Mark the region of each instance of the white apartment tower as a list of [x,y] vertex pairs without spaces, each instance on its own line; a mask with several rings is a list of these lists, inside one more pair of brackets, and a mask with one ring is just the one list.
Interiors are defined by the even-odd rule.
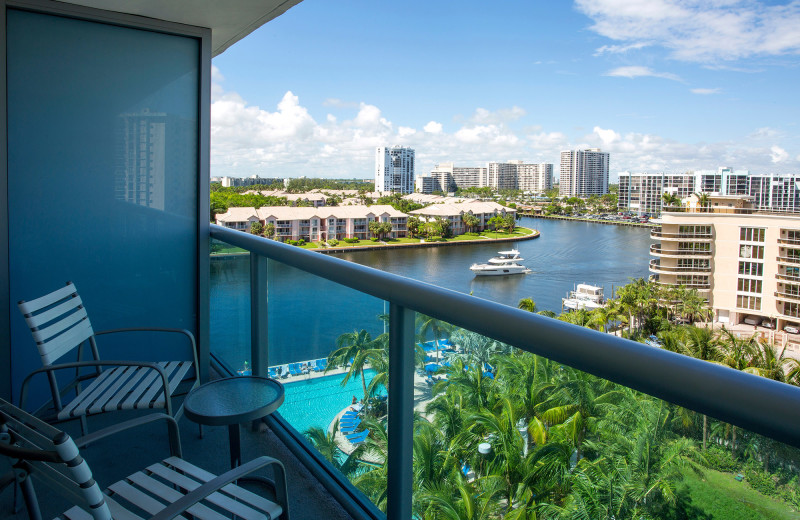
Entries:
[[494,162],[487,163],[487,185],[494,189],[517,189],[539,193],[543,193],[552,187],[553,181],[553,165],[548,163],[532,164],[527,164],[520,160],[513,160],[504,163]]
[[375,190],[380,193],[400,193],[405,194],[414,192],[415,176],[415,153],[414,149],[398,146],[378,147],[376,151]]
[[609,153],[603,152],[599,149],[561,151],[559,190],[560,196],[579,196],[602,195],[608,193],[609,170]]

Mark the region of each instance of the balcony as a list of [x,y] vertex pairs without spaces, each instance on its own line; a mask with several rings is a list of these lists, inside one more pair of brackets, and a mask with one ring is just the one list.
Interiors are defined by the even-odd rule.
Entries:
[[781,300],[786,300],[791,301],[800,302],[800,294],[794,293],[789,293],[782,291],[775,291],[774,293],[775,297]]
[[707,274],[711,272],[711,266],[706,267],[692,266],[686,267],[680,266],[662,266],[659,259],[652,259],[649,264],[649,270],[654,273],[669,274]]
[[778,243],[785,246],[800,248],[800,239],[796,239],[778,238]]
[[714,239],[711,233],[672,233],[664,232],[658,229],[653,229],[650,234],[651,238],[669,241],[685,241],[706,242],[710,242]]
[[676,286],[680,285],[687,288],[692,289],[696,289],[699,291],[710,291],[711,286],[709,282],[682,283],[678,283],[676,279],[673,283],[673,281],[662,281],[658,275],[651,275],[648,280],[650,281],[663,286]]
[[776,259],[779,264],[790,265],[795,265],[800,264],[800,257],[786,256],[778,256]]
[[780,280],[792,282],[800,282],[800,276],[781,273],[779,273],[775,275],[777,279]]
[[688,257],[705,258],[710,258],[714,254],[710,251],[684,250],[672,250],[664,249],[658,244],[654,244],[650,246],[650,251],[651,255],[655,256],[671,258],[684,258]]
[[[242,234],[236,234],[212,226],[212,237],[251,251],[250,259],[241,259],[249,267],[251,291],[259,292],[259,287],[267,288],[268,298],[252,308],[247,305],[236,312],[256,316],[270,312],[269,326],[262,327],[260,320],[253,322],[258,334],[268,334],[270,347],[266,354],[272,361],[266,362],[264,353],[255,349],[248,351],[249,334],[232,355],[212,344],[212,354],[224,365],[236,367],[244,356],[261,357],[253,366],[279,363],[281,343],[296,344],[292,338],[275,335],[274,323],[286,322],[285,314],[272,315],[286,307],[282,300],[302,286],[315,306],[327,309],[316,319],[321,323],[328,323],[336,333],[362,327],[380,333],[381,323],[372,324],[370,314],[388,311],[387,333],[390,379],[386,417],[400,417],[384,423],[389,444],[382,444],[388,461],[387,490],[402,486],[409,490],[398,496],[396,491],[388,495],[415,511],[411,498],[412,466],[419,455],[412,447],[412,409],[420,406],[428,388],[414,372],[413,351],[415,315],[421,313],[506,345],[514,345],[511,356],[534,353],[562,364],[562,370],[586,370],[657,397],[668,397],[671,402],[697,410],[701,406],[717,406],[714,413],[745,415],[762,412],[761,405],[745,408],[741,406],[741,399],[762,403],[739,383],[753,384],[753,379],[731,370],[617,338],[514,309],[336,259]],[[301,413],[295,413],[285,404],[276,420],[287,428],[281,436],[299,444],[321,464],[327,483],[341,490],[351,488],[344,476],[329,466],[299,433],[314,402],[298,401]],[[327,338],[311,339],[319,334],[309,320],[313,315],[301,313],[304,337],[330,352],[330,342]],[[736,378],[724,385],[725,391],[712,392],[708,385],[723,384],[715,377]],[[771,418],[784,429],[797,435],[785,416]],[[339,309],[335,309],[323,299],[329,295],[337,300]],[[383,502],[391,518],[397,518],[391,505]],[[361,395],[360,381],[353,392]],[[699,377],[687,377],[686,373],[696,373]],[[760,384],[772,384],[759,379]]]

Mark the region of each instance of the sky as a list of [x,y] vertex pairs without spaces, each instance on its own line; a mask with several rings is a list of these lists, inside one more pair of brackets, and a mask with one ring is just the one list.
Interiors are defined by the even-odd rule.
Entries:
[[375,147],[401,145],[416,149],[416,174],[428,173],[438,162],[453,162],[458,166],[482,166],[491,161],[550,162],[558,172],[560,150],[596,147],[610,153],[611,181],[618,172],[680,172],[726,166],[758,173],[800,173],[800,1],[715,0],[458,0],[405,0],[401,2],[306,0],[241,40],[212,61],[211,176],[374,178]]

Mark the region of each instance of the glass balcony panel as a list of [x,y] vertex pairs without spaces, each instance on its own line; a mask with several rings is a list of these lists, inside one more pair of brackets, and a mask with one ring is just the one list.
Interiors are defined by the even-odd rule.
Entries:
[[[420,518],[435,518],[447,511],[472,507],[498,517],[523,509],[548,517],[618,518],[639,516],[652,518],[715,517],[729,511],[763,517],[792,514],[800,504],[800,488],[794,471],[800,459],[800,450],[519,349],[473,332],[418,314],[417,327],[419,343],[426,355],[423,366],[418,366],[415,389],[414,460],[414,514]],[[594,315],[581,311],[563,315],[560,319],[586,325]],[[594,328],[613,330],[613,324],[594,324]],[[661,343],[652,341],[640,348],[659,348]]]
[[250,346],[251,339],[250,316],[250,252],[215,239],[211,239],[210,276],[210,318],[209,329],[211,352],[217,360],[232,373],[242,369],[245,362],[251,363]]
[[270,259],[267,268],[269,366],[270,376],[279,377],[285,388],[285,400],[279,411],[282,417],[329,461],[332,466],[347,478],[379,507],[385,510],[387,433],[388,329],[389,304],[384,301]]

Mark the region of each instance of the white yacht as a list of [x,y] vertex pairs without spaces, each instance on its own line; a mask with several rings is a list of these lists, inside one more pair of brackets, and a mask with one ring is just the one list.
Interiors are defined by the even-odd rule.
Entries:
[[578,284],[575,289],[568,294],[567,298],[562,298],[562,303],[563,307],[570,310],[585,309],[590,311],[605,306],[604,290],[603,287],[586,284]]
[[499,251],[497,256],[489,259],[488,263],[482,264],[474,264],[469,268],[478,276],[493,276],[519,274],[524,274],[532,272],[521,264],[522,259],[517,249],[505,251]]

